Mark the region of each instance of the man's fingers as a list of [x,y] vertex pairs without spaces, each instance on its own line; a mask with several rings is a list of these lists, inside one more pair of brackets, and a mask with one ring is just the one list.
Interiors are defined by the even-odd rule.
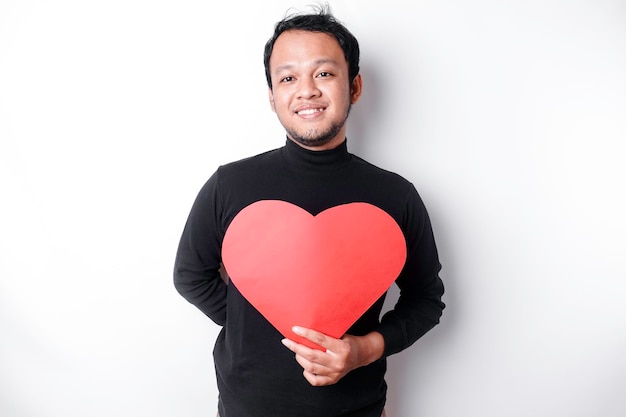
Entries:
[[314,375],[323,376],[329,375],[333,371],[325,365],[319,363],[313,362],[302,356],[296,353],[295,358],[302,368],[307,371]]
[[331,359],[328,354],[319,350],[310,348],[306,346],[297,343],[288,339],[283,339],[282,343],[293,352],[295,353],[295,358],[297,362],[304,370],[303,374],[307,380],[312,385],[317,386],[328,385],[337,381],[333,376],[338,373],[329,366],[331,363]]
[[335,381],[328,377],[311,373],[305,369],[303,372],[303,375],[308,382],[313,386],[321,386],[330,385],[334,383]]
[[307,339],[330,352],[334,351],[337,344],[340,340],[328,336],[318,331],[298,326],[295,326],[291,329],[294,333]]
[[350,352],[350,346],[348,342],[340,339],[333,338],[315,330],[297,326],[292,329],[294,333],[312,342],[326,350],[314,349],[289,339],[283,339],[282,343],[295,354],[295,358],[298,363],[303,369],[303,374],[305,378],[311,385],[316,386],[330,385],[335,383],[340,379],[351,369],[347,364]]
[[319,350],[310,348],[304,345],[299,344],[289,339],[283,339],[282,342],[286,347],[296,354],[296,358],[301,365],[305,368],[309,364],[319,364],[324,365],[328,362],[327,353]]

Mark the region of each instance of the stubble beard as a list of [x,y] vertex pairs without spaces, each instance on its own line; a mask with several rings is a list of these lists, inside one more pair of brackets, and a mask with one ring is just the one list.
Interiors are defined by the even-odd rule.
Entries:
[[327,129],[323,131],[316,129],[311,129],[305,132],[299,132],[286,128],[286,131],[289,138],[302,145],[308,147],[319,147],[327,144],[337,136],[346,123],[349,114],[351,109],[351,104],[346,111],[346,116],[340,121],[334,123]]

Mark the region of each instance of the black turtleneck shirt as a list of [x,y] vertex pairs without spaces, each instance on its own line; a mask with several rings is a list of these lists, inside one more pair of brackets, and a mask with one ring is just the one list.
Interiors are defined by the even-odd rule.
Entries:
[[[180,293],[222,328],[213,351],[219,394],[219,412],[221,417],[379,417],[385,404],[386,392],[385,374],[387,357],[408,347],[438,323],[444,306],[441,300],[444,289],[438,274],[441,268],[428,214],[414,186],[399,175],[379,168],[348,152],[346,141],[332,150],[310,151],[287,139],[284,147],[219,167],[202,188],[195,200],[180,240],[174,268],[174,284]],[[233,283],[226,284],[220,277],[221,245],[228,226],[240,210],[259,200],[283,200],[298,206],[314,215],[334,206],[355,202],[364,202],[374,205],[388,213],[400,226],[407,244],[407,260],[396,283],[400,289],[400,296],[393,310],[381,314],[384,295],[349,329],[348,334],[364,335],[372,331],[381,332],[385,342],[385,352],[382,358],[367,366],[355,369],[334,385],[314,388],[305,379],[293,353],[281,344],[282,336],[240,293]],[[267,262],[280,262],[280,259],[268,259]]]

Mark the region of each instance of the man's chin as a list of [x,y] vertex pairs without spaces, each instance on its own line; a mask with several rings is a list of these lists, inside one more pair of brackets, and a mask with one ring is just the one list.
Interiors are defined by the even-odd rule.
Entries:
[[295,142],[305,147],[314,148],[322,147],[326,145],[331,142],[332,138],[304,138],[296,136],[297,137],[291,136],[291,139]]
[[340,132],[341,128],[337,129],[333,129],[326,133],[310,132],[306,135],[299,135],[292,132],[288,132],[288,137],[295,142],[305,147],[310,148],[317,148],[325,146],[335,139]]

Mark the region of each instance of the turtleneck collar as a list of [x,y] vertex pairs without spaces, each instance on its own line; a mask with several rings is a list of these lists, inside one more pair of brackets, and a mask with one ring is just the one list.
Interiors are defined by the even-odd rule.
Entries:
[[347,139],[333,149],[317,151],[307,149],[302,147],[288,138],[286,138],[286,144],[282,149],[283,156],[289,165],[299,170],[313,171],[317,172],[332,171],[342,168],[351,159],[351,155],[348,151],[347,146]]

